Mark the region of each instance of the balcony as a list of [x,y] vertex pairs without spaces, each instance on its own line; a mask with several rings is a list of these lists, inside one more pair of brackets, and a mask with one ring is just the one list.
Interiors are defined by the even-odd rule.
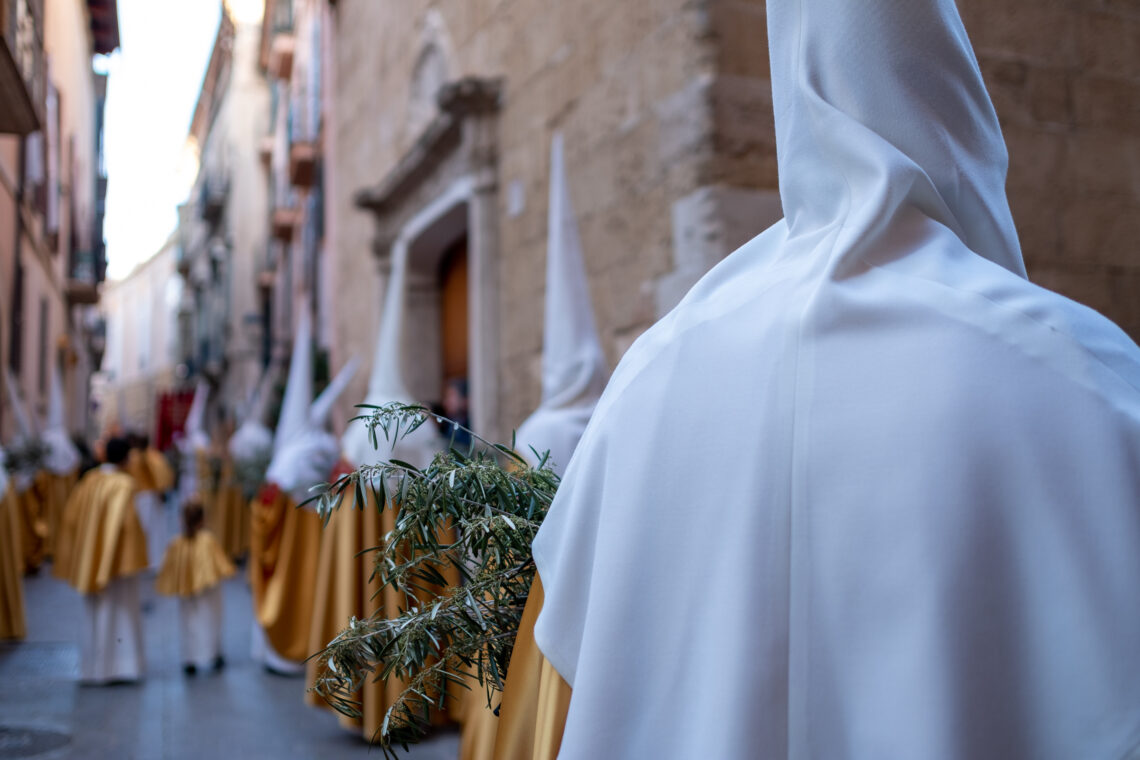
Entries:
[[71,305],[92,305],[98,303],[99,299],[98,286],[99,264],[97,251],[93,249],[81,249],[72,252],[66,288],[66,297]]
[[293,32],[293,13],[292,0],[273,0],[269,17],[271,21],[271,37],[269,43],[268,68],[270,73],[279,79],[286,81],[290,78],[295,48],[295,40]]
[[0,43],[0,133],[26,135],[39,129],[44,122],[44,111],[46,84],[42,35],[42,19],[37,14],[39,9],[27,0],[15,0],[15,2],[0,2],[2,39]]
[[292,142],[289,152],[289,177],[291,182],[295,187],[308,188],[313,185],[316,177],[317,149],[313,141]]
[[228,178],[214,176],[207,176],[202,181],[199,193],[199,213],[202,219],[213,225],[220,221],[225,209],[229,186]]
[[292,241],[295,229],[300,219],[300,211],[296,205],[275,207],[272,213],[272,234],[277,240],[287,243]]
[[264,167],[267,169],[271,166],[273,150],[275,141],[273,135],[265,135],[259,140],[258,151],[259,158]]

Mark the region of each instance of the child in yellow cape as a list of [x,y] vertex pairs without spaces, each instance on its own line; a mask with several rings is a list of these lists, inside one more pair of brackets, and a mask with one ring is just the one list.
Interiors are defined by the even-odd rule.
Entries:
[[221,582],[235,573],[235,568],[214,536],[204,528],[204,511],[200,500],[191,497],[182,508],[183,533],[169,544],[156,580],[156,590],[161,594],[178,597],[181,635],[181,651],[184,670],[187,675],[194,675],[199,668],[221,669],[225,664],[221,649],[223,600]]

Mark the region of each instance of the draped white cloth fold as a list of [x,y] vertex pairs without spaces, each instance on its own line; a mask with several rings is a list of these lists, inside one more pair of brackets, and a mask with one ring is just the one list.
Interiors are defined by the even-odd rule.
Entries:
[[78,633],[80,662],[79,680],[84,684],[97,685],[120,681],[136,681],[142,678],[144,671],[144,656],[140,599],[140,581],[138,575],[112,579],[101,593],[83,594],[83,612]]
[[180,629],[180,645],[181,661],[183,665],[192,665],[204,669],[213,667],[218,657],[222,656],[223,588],[220,584],[193,596],[182,596],[178,598],[178,609]]
[[564,161],[563,136],[558,132],[552,141],[542,373],[542,396],[539,406],[519,427],[516,438],[516,449],[531,461],[548,451],[552,466],[561,475],[588,422],[607,380],[605,358],[595,325],[577,223],[570,196]]
[[626,353],[599,403],[533,549],[547,597],[534,634],[541,650],[573,688],[560,758],[1111,758],[1133,756],[1140,743],[1140,350],[1115,326],[1094,312],[1027,282],[1004,190],[1006,155],[998,124],[953,0],[767,0],[781,195],[786,218],[723,261]]

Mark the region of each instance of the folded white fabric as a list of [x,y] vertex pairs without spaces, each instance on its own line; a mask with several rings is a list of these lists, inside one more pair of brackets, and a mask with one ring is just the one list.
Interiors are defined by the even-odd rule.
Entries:
[[1140,739],[1140,349],[1097,313],[1028,283],[1004,191],[1006,155],[999,127],[954,2],[950,0],[767,0],[783,219],[708,273],[676,309],[637,341],[614,372],[533,548],[547,597],[536,628],[537,644],[573,688],[560,758],[1109,758],[1133,756]]

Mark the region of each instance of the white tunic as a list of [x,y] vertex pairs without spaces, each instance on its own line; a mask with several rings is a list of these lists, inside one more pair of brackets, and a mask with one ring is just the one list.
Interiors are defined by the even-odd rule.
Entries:
[[767,0],[784,220],[723,261],[625,355],[597,408],[534,547],[547,598],[535,631],[539,647],[573,688],[560,758],[1023,758],[1130,758],[1140,744],[1140,352],[1118,328],[1092,311],[1027,282],[1004,192],[1005,150],[992,108],[953,0]]
[[113,579],[101,593],[83,595],[83,612],[78,633],[80,661],[80,681],[85,684],[99,685],[117,681],[135,681],[142,678],[144,669],[144,642],[142,632],[139,576]]
[[[180,641],[181,661],[184,665],[194,665],[199,668],[208,668],[213,666],[218,657],[222,656],[223,588],[220,584],[193,596],[179,596],[178,601],[178,609],[181,637]],[[254,630],[261,629],[255,625]]]

